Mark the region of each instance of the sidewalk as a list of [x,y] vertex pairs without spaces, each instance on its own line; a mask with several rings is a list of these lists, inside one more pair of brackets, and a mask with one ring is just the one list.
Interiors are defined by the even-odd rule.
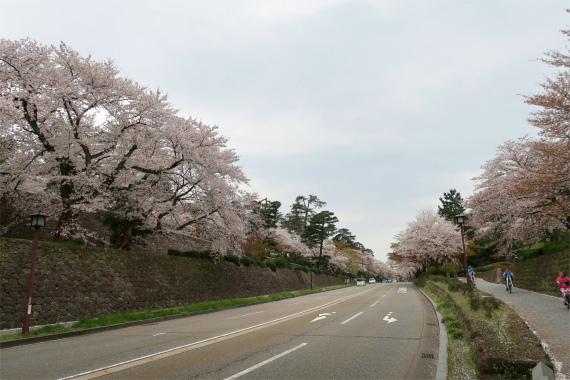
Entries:
[[570,380],[570,311],[563,305],[561,297],[555,297],[536,293],[516,288],[516,279],[511,293],[507,292],[504,284],[494,284],[477,277],[475,284],[477,289],[492,295],[506,303],[510,307],[517,312],[535,334],[542,342],[557,368],[558,373],[557,380]]

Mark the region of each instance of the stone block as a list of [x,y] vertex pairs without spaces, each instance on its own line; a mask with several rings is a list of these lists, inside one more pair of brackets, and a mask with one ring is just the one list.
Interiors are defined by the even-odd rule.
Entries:
[[555,378],[553,370],[545,364],[541,362],[540,361],[532,370],[532,380],[554,380]]

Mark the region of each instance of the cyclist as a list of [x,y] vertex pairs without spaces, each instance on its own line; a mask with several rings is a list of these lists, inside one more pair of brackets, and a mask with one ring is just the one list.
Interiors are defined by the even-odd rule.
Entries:
[[473,266],[469,266],[468,269],[468,274],[470,277],[471,282],[474,283],[475,281],[475,272],[473,268],[471,267]]
[[514,277],[514,275],[512,271],[511,271],[508,266],[503,274],[503,277],[507,285],[506,290],[507,291],[509,291],[507,279],[507,276],[510,277],[511,281],[511,283],[513,283]]
[[562,294],[564,304],[567,305],[568,302],[565,296],[567,290],[570,289],[570,278],[567,277],[564,272],[560,271],[559,276],[556,281]]

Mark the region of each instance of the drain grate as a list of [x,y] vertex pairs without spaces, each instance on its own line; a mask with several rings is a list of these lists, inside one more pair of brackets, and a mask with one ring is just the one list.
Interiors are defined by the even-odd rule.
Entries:
[[422,358],[430,359],[434,359],[434,355],[433,354],[423,353],[422,356]]

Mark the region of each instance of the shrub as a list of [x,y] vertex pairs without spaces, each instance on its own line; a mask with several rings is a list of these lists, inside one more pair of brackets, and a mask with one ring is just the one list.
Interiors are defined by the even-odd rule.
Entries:
[[442,318],[441,322],[445,324],[449,322],[454,322],[458,320],[453,316],[446,316]]
[[[453,292],[457,292],[461,291],[464,295],[468,289],[467,284],[459,281],[449,281],[448,284],[448,290]],[[475,284],[471,284],[474,289]]]
[[254,265],[255,265],[261,268],[265,268],[267,267],[265,263],[260,261],[254,261]]
[[[436,273],[437,271],[435,267],[431,267],[427,269],[425,273],[430,276],[435,275],[446,277],[446,272],[445,267],[440,267],[439,270],[439,274]],[[452,266],[448,266],[447,269],[447,273],[452,277],[454,276],[453,275],[457,273],[456,269]]]
[[202,258],[200,253],[199,251],[192,250],[188,251],[182,252],[182,256],[186,257],[197,258]]
[[486,317],[491,318],[493,314],[493,310],[494,311],[498,309],[500,305],[500,301],[494,297],[487,297],[482,300],[482,305],[485,311],[485,313]]
[[302,265],[307,267],[309,266],[309,262],[306,260],[302,258],[298,258],[296,261],[297,264]]
[[276,272],[277,268],[277,267],[274,262],[269,262],[265,265],[268,267],[273,271]]
[[244,256],[240,258],[240,263],[245,266],[248,267],[254,262],[249,258],[246,256]]
[[437,282],[444,282],[444,283],[448,281],[448,278],[442,275],[430,275],[429,278],[429,280]]
[[167,251],[168,255],[175,256],[182,256],[182,252],[178,250],[174,249],[168,249]]
[[210,250],[205,250],[198,253],[200,258],[212,261],[213,258],[211,256],[212,251]]
[[452,309],[456,306],[455,305],[453,301],[445,301],[438,305],[437,309],[438,311]]
[[240,266],[240,259],[238,256],[234,255],[226,255],[228,256],[224,256],[224,260],[227,261],[231,262],[238,266]]
[[422,288],[426,286],[428,278],[426,274],[424,273],[417,277],[413,282],[417,287]]
[[469,294],[469,303],[471,310],[478,311],[481,305],[481,298],[478,294],[473,292]]
[[449,328],[461,329],[463,325],[462,323],[456,320],[452,321],[448,321],[450,322],[446,324],[446,327]]
[[465,332],[459,329],[453,328],[451,328],[447,330],[449,336],[456,340],[462,339],[466,336]]
[[289,263],[287,259],[283,257],[278,257],[274,259],[274,264],[275,262],[276,267],[285,269],[289,267]]

